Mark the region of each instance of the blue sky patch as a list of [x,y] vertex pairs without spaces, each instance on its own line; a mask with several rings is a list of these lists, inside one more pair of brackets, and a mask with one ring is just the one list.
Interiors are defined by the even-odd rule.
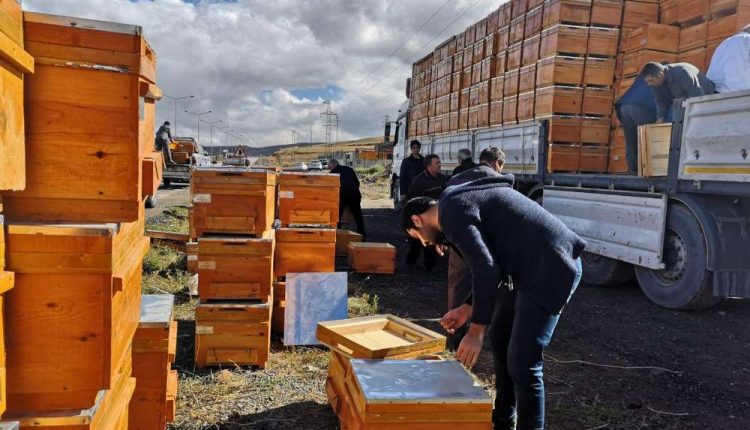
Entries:
[[290,93],[298,98],[303,98],[312,100],[316,100],[320,98],[324,99],[339,100],[344,96],[344,90],[336,85],[329,84],[324,87],[297,89],[291,89]]

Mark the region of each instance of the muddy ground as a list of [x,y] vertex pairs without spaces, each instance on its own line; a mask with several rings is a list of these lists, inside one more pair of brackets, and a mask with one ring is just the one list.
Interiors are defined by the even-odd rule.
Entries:
[[[750,301],[725,301],[706,312],[674,312],[651,305],[635,285],[616,288],[582,286],[566,309],[547,354],[546,369],[548,428],[569,430],[596,429],[750,429]],[[328,360],[327,351],[317,348],[284,348],[277,339],[266,370],[239,369],[209,370],[195,368],[192,356],[194,325],[191,312],[194,301],[181,289],[175,288],[179,304],[180,334],[177,367],[181,373],[177,420],[172,429],[336,429],[337,421],[326,401],[323,388]],[[373,198],[383,195],[379,190],[369,190],[365,213],[369,241],[393,243],[398,249],[397,273],[393,276],[349,275],[352,315],[390,313],[413,319],[439,318],[445,312],[447,267],[445,260],[433,273],[407,269],[403,263],[406,244],[397,226],[397,217],[387,200]],[[152,219],[173,205],[186,205],[188,190],[178,187],[160,194],[160,206],[148,214]],[[489,392],[493,392],[492,356],[486,350],[474,372]],[[181,279],[178,266],[165,268],[156,274]],[[338,259],[339,270],[347,270],[345,259]],[[439,330],[435,323],[425,323],[429,328]]]

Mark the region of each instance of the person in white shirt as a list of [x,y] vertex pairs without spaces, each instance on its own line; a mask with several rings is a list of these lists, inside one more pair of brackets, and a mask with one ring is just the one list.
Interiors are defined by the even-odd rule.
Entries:
[[723,93],[750,89],[750,25],[747,25],[743,30],[722,42],[717,48],[711,60],[707,73],[707,77],[715,83],[716,92]]

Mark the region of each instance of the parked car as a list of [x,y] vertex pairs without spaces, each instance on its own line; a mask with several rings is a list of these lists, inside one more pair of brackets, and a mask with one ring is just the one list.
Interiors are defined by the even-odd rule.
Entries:
[[323,165],[321,161],[317,160],[312,160],[314,161],[310,161],[308,165],[308,170],[317,170],[319,171],[323,170]]
[[289,168],[285,170],[292,171],[306,171],[308,170],[308,166],[303,162],[300,162],[295,164],[290,168]]

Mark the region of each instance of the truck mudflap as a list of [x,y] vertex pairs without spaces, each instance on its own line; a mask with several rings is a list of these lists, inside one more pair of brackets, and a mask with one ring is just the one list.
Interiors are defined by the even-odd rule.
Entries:
[[725,297],[750,298],[750,258],[748,254],[750,250],[750,197],[733,197],[712,195],[690,194],[677,194],[672,196],[673,201],[681,203],[691,210],[702,227],[707,246],[707,269],[714,272],[714,296]]
[[601,190],[554,187],[544,187],[543,207],[559,218],[570,228],[587,241],[586,251],[599,255],[657,270],[664,268],[663,255],[664,229],[667,207],[666,195],[655,193],[621,192]]

